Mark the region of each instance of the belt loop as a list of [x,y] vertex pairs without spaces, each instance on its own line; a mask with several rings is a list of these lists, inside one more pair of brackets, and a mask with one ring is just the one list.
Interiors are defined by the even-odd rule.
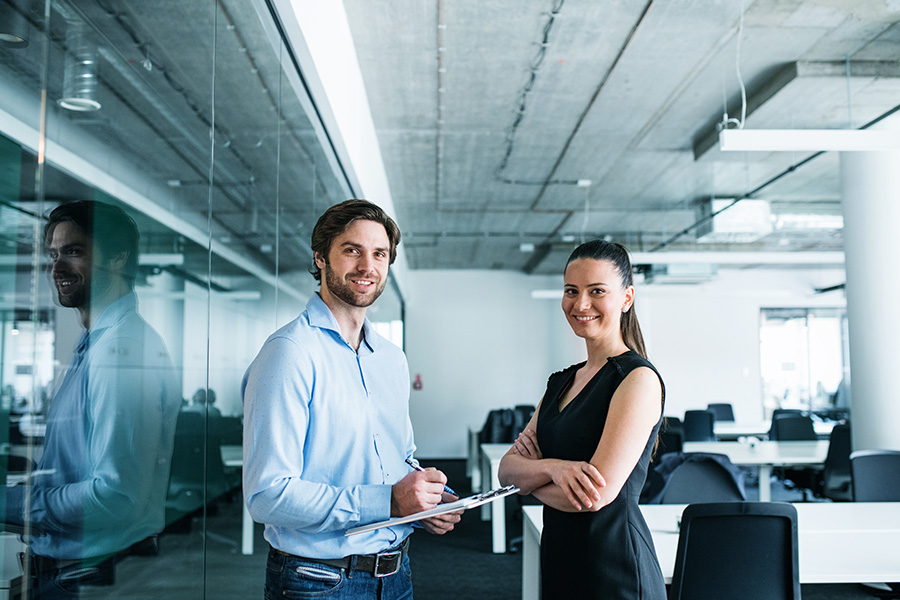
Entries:
[[352,579],[354,573],[356,569],[358,557],[355,554],[350,557],[350,562],[348,567],[346,570],[346,575],[348,579]]

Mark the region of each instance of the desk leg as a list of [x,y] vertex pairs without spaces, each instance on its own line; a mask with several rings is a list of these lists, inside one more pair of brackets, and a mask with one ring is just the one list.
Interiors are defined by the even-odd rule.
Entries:
[[524,528],[522,563],[522,600],[539,600],[540,596],[540,539],[535,535],[534,528],[523,524]]
[[758,484],[759,494],[759,501],[764,502],[771,502],[771,465],[759,465],[759,480]]
[[243,508],[242,521],[242,555],[252,555],[254,551],[254,523],[249,513],[249,510],[245,500],[242,503]]
[[492,525],[493,553],[506,553],[506,539],[505,526],[506,522],[505,513],[505,498],[501,498],[490,503],[492,514]]
[[[490,466],[489,461],[486,456],[479,449],[480,459],[479,457],[480,471],[480,491],[487,491],[492,489],[490,486]],[[491,503],[481,505],[481,521],[488,521],[491,517]]]
[[478,433],[469,431],[469,453],[471,465],[469,474],[471,483],[471,488],[474,493],[481,492],[483,488],[482,473],[481,465],[482,461],[480,446],[478,439]]

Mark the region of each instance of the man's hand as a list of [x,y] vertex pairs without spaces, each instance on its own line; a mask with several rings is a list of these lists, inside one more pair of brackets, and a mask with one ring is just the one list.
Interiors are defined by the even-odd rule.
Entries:
[[419,521],[423,528],[430,533],[438,535],[442,535],[452,530],[456,524],[461,520],[462,511],[457,511]]
[[435,508],[438,504],[442,502],[443,486],[447,481],[446,476],[440,471],[433,468],[429,468],[423,471],[413,471],[392,486],[391,495],[391,517],[400,517]]

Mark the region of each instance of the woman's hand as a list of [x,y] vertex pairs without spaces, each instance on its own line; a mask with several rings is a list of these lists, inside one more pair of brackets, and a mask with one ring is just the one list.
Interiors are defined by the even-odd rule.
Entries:
[[576,510],[598,510],[602,505],[600,491],[606,484],[604,479],[595,466],[588,462],[578,461],[562,461],[554,467],[552,477],[553,483],[556,484]]
[[513,449],[514,453],[529,459],[542,459],[543,457],[537,442],[536,433],[533,429],[526,428],[517,438],[514,443]]

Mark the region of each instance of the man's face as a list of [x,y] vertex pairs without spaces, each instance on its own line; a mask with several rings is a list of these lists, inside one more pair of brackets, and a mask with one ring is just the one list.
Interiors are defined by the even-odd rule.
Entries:
[[90,239],[76,224],[69,222],[62,222],[54,227],[48,250],[48,256],[51,263],[51,279],[57,291],[59,303],[64,307],[81,308],[88,306],[91,293],[93,262],[100,260],[99,251],[94,249]]
[[322,286],[322,294],[327,303],[332,298],[350,307],[363,308],[370,306],[382,293],[386,284],[390,260],[390,242],[383,225],[369,220],[358,220],[353,222],[333,241],[329,250],[327,260],[320,254],[316,253],[316,264],[323,271]]

